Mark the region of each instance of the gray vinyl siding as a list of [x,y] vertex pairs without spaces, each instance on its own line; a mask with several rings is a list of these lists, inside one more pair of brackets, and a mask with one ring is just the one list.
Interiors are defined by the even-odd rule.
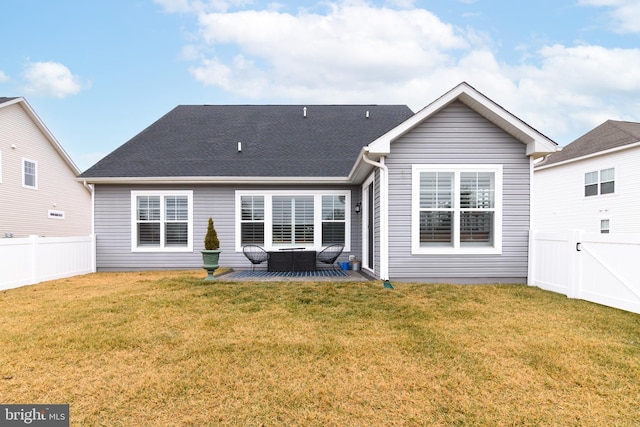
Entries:
[[[98,271],[116,271],[162,269],[198,269],[202,267],[202,259],[201,254],[208,218],[213,217],[220,242],[221,255],[220,262],[221,267],[230,267],[236,269],[250,268],[250,264],[241,252],[235,252],[235,190],[268,190],[264,187],[257,187],[157,185],[96,185],[95,198],[95,230],[97,245],[96,262]],[[164,252],[144,253],[131,251],[131,193],[133,191],[193,190],[193,252]],[[345,261],[350,253],[360,257],[361,239],[361,217],[353,213],[353,208],[361,198],[359,188],[351,187],[351,252],[345,252],[338,260]],[[268,189],[308,190],[312,192],[320,187],[269,187]],[[332,186],[320,189],[327,190],[345,188]]]
[[[530,162],[525,153],[526,146],[460,102],[454,102],[394,142],[386,162],[389,169],[390,216],[389,221],[389,275],[392,280],[412,280],[428,282],[450,282],[471,283],[499,281],[504,282],[522,282],[526,280],[528,256],[528,236],[530,225]],[[411,196],[412,168],[413,164],[503,164],[503,243],[501,255],[416,255],[411,253]]]

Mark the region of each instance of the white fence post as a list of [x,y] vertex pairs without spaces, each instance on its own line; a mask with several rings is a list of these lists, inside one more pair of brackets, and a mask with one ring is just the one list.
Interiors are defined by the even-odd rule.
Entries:
[[538,258],[536,255],[537,249],[537,243],[536,239],[537,231],[531,229],[529,233],[528,250],[528,262],[527,285],[530,286],[536,286],[537,276],[537,266],[536,262]]
[[32,283],[37,283],[38,279],[37,265],[38,253],[38,235],[29,235],[28,240],[29,238],[29,244],[31,248],[31,256],[29,260],[29,276]]

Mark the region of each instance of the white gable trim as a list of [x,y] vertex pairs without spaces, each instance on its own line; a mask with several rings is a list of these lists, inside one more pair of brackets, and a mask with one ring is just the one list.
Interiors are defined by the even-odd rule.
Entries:
[[396,127],[369,144],[369,153],[383,155],[390,153],[393,141],[409,131],[454,101],[460,101],[496,125],[522,142],[527,145],[526,154],[535,158],[557,151],[557,144],[522,121],[479,92],[467,83],[463,82],[436,100]]

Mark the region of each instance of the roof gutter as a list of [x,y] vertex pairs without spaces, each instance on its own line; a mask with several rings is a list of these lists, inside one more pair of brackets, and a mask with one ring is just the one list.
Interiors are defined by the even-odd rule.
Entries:
[[375,161],[368,158],[369,148],[365,147],[362,159],[364,162],[380,169],[380,277],[384,282],[384,287],[394,289],[389,280],[388,263],[389,256],[388,251],[389,244],[388,241],[389,232],[388,227],[388,213],[388,168],[384,163],[385,157],[381,156],[379,161]]
[[326,184],[352,184],[350,177],[258,177],[254,176],[244,177],[170,177],[84,177],[80,176],[75,180],[92,184],[263,184],[308,184],[313,185]]

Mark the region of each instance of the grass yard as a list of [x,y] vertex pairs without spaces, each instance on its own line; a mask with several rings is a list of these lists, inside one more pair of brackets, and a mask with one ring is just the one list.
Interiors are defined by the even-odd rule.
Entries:
[[394,283],[396,290],[383,289],[381,283],[319,282],[202,282],[203,271],[147,273],[98,273],[0,292],[0,403],[70,403],[71,426],[367,426],[478,425],[631,426],[640,424],[640,316],[524,286],[512,285],[461,286]]

